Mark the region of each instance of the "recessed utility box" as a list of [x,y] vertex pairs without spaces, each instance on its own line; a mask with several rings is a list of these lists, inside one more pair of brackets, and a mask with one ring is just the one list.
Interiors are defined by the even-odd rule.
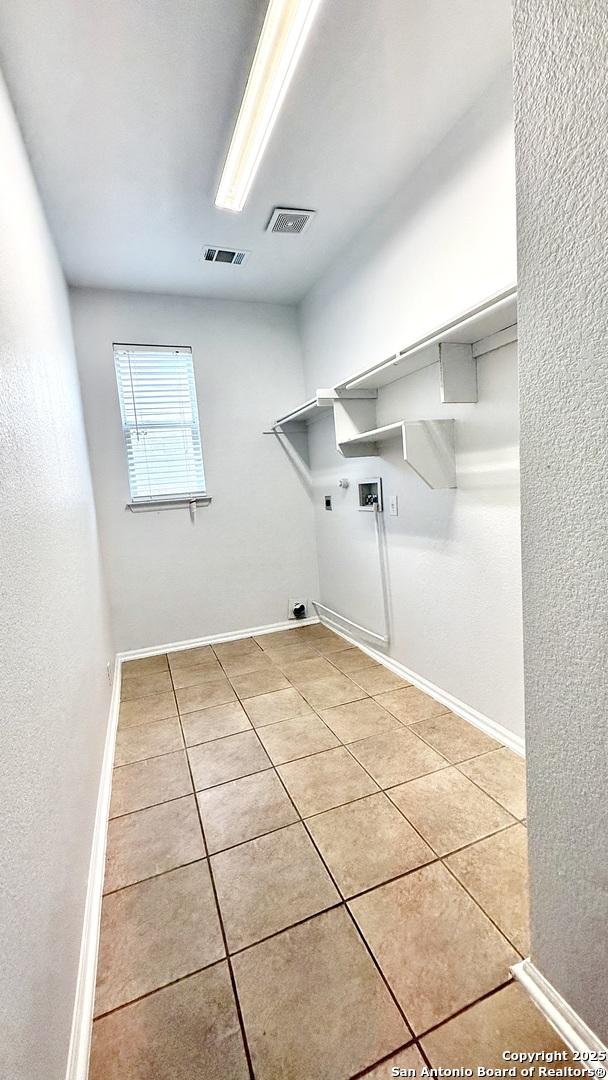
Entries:
[[382,489],[382,482],[381,478],[375,478],[366,480],[358,481],[359,510],[373,512],[376,504],[379,512],[383,511]]

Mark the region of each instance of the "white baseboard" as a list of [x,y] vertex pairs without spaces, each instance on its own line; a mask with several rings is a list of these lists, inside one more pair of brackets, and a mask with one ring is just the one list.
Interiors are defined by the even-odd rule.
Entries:
[[505,745],[520,756],[525,756],[525,743],[523,738],[455,697],[423,677],[412,671],[396,660],[386,656],[375,649],[349,636],[344,629],[324,616],[321,621],[345,639],[355,645],[383,666],[425,692],[447,708],[487,734]]
[[65,1080],[87,1080],[93,1016],[99,934],[105,865],[107,825],[109,813],[113,766],[120,700],[121,670],[123,661],[174,651],[184,650],[204,645],[262,635],[293,628],[297,625],[311,625],[320,622],[317,617],[287,621],[224,634],[166,644],[117,654],[115,664],[111,698],[97,802],[86,895],[78,974]]
[[601,1077],[606,1075],[608,1049],[590,1029],[553,986],[541,974],[530,959],[526,959],[511,968],[514,976],[522,985],[534,1003],[570,1050],[579,1052],[588,1058],[580,1063],[594,1076],[597,1072]]
[[266,625],[193,639],[169,643],[147,648],[122,652],[117,654],[117,658],[121,661],[143,658],[164,653],[191,649],[197,647],[236,640],[253,636],[261,636],[275,632],[295,628],[299,626],[316,624],[320,621],[316,616],[304,619],[293,619]]
[[90,1045],[94,1004],[98,946],[105,863],[107,825],[111,792],[113,765],[120,699],[121,665],[119,661],[115,663],[111,698],[96,810],[85,905],[78,974],[66,1073],[66,1080],[86,1080],[88,1074]]

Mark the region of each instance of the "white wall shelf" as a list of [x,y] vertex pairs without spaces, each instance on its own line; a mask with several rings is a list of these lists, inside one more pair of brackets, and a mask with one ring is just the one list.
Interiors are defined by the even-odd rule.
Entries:
[[484,352],[478,348],[486,338],[515,327],[517,322],[517,293],[515,287],[490,298],[471,310],[397,352],[392,356],[354,376],[338,386],[336,390],[352,390],[358,388],[378,388],[389,384],[427,366],[457,355],[456,350],[446,349],[446,346],[469,346],[469,352],[461,351],[461,358],[469,355],[472,361]]
[[456,488],[454,448],[454,419],[436,420],[403,420],[365,431],[338,444],[339,452],[348,457],[379,455],[379,444],[390,439],[401,438],[404,460],[426,485],[433,489]]
[[379,389],[432,364],[439,364],[440,404],[477,403],[477,357],[517,339],[517,289],[513,287],[490,298],[388,358],[332,388],[317,390],[315,397],[275,421],[269,433],[286,436],[300,457],[308,464],[308,426],[332,407],[337,449],[345,457],[377,456],[384,440],[402,437],[404,460],[430,488],[452,488],[456,486],[454,451],[453,420],[400,420],[378,427],[376,419],[376,403]]
[[378,396],[376,391],[363,388],[350,391],[345,389],[329,388],[327,389],[318,389],[315,396],[300,406],[276,420],[271,427],[273,431],[294,425],[306,425],[320,418],[322,411],[333,406],[334,401],[339,397],[351,399],[374,399]]

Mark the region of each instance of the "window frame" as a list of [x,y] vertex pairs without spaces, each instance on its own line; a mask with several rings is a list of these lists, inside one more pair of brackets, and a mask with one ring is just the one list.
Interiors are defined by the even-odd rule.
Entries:
[[[134,343],[112,342],[112,351],[121,425],[123,451],[125,459],[130,500],[125,507],[133,512],[137,512],[189,507],[192,518],[197,507],[210,505],[212,499],[207,490],[199,409],[193,351],[191,346],[174,346]],[[132,476],[130,461],[130,441],[133,431],[137,430],[137,417],[134,423],[127,419],[125,407],[124,384],[119,372],[119,364],[124,361],[124,355],[129,353],[145,355],[166,354],[168,359],[177,353],[189,355],[192,367],[192,380],[190,386],[190,404],[192,415],[197,424],[166,424],[166,428],[189,429],[195,433],[200,451],[200,464],[204,486],[202,490],[182,493],[157,494],[148,496],[134,494],[131,482]],[[136,408],[134,398],[132,398],[134,410]],[[148,428],[155,425],[148,423]]]

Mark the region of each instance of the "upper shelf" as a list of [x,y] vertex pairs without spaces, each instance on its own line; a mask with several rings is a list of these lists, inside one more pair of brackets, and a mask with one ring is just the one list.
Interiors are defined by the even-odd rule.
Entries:
[[[471,345],[474,358],[482,354],[485,340],[514,327],[517,322],[517,291],[514,287],[485,301],[473,309],[402,349],[383,361],[367,369],[336,387],[337,392],[359,388],[379,388],[440,360],[441,345],[449,343]],[[497,341],[493,347],[514,339],[514,335],[503,334],[505,341]]]
[[329,407],[331,407],[332,401],[323,399],[316,396],[277,420],[273,423],[273,428],[279,428],[288,424],[309,422],[318,414],[318,410]]
[[351,399],[375,399],[377,392],[366,389],[357,389],[350,391],[338,391],[332,388],[317,390],[316,396],[274,422],[272,426],[273,430],[281,429],[288,425],[305,425],[319,418],[321,410],[333,407],[334,403],[338,398]]

